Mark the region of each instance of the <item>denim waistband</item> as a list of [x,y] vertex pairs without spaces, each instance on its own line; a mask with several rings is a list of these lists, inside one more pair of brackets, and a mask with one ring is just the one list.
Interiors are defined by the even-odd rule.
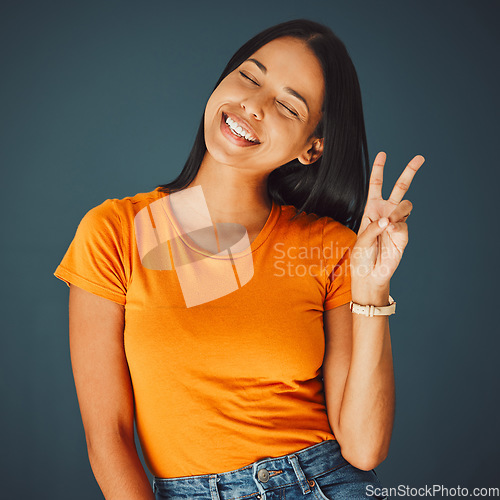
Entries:
[[304,494],[308,494],[313,484],[311,480],[319,476],[348,464],[341,454],[339,443],[335,440],[327,440],[297,451],[290,454],[274,458],[264,458],[239,469],[227,472],[174,478],[154,478],[154,488],[167,497],[176,495],[186,498],[204,493],[207,497],[216,500],[223,498],[243,496],[249,494],[249,485],[255,485],[255,494],[298,483]]

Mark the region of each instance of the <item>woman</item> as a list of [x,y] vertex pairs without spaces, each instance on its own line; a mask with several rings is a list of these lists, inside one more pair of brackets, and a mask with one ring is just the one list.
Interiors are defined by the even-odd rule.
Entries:
[[[228,498],[384,498],[374,469],[387,457],[394,415],[394,384],[388,316],[395,310],[388,286],[408,240],[406,222],[413,204],[401,201],[424,157],[416,156],[404,170],[387,201],[380,195],[385,154],[378,153],[368,182],[369,167],[360,93],[355,70],[343,44],[329,29],[313,21],[295,20],[266,29],[241,47],[228,64],[209,99],[191,155],[176,181],[122,200],[110,199],[88,211],[55,275],[70,285],[70,345],[73,370],[92,469],[106,499]],[[134,445],[134,418],[147,465],[155,477],[152,491]]]

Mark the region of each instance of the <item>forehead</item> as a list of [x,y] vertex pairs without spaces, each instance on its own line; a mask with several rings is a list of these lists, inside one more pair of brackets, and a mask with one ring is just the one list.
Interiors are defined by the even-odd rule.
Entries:
[[320,109],[323,101],[324,85],[324,79],[321,65],[314,53],[303,41],[292,37],[283,37],[271,41],[252,54],[250,58],[256,59],[266,67],[267,71],[266,76],[284,87],[289,87],[303,95],[316,109]]

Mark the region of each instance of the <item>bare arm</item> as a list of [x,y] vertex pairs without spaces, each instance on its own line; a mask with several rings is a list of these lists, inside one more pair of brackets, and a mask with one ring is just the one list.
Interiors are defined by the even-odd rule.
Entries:
[[[358,468],[368,470],[375,467],[385,459],[388,453],[393,426],[395,405],[395,386],[391,342],[388,316],[378,316],[368,317],[351,313],[347,304],[325,312],[324,321],[327,346],[324,364],[325,391],[330,422],[345,458]],[[368,195],[356,242],[350,255],[351,288],[353,301],[364,305],[385,306],[389,304],[390,279],[398,266],[408,242],[408,229],[406,221],[413,207],[409,200],[402,200],[410,185],[414,176],[425,160],[423,156],[417,154],[408,164],[396,183],[389,198],[385,201],[382,196],[383,174],[386,157],[385,152],[379,152],[375,159],[370,179]]]
[[69,326],[71,359],[77,394],[85,432],[89,459],[93,472],[106,500],[154,500],[154,495],[149,481],[138,456],[134,440],[134,420],[133,393],[123,345],[124,307],[112,301],[100,297],[71,284],[69,303]]
[[[356,467],[365,470],[371,470],[380,464],[388,454],[394,419],[395,395],[393,365],[389,326],[389,318],[385,316],[366,317],[350,313],[349,304],[324,312],[324,324],[326,339],[326,349],[323,370],[327,408],[331,427],[339,443],[344,458]],[[385,305],[389,302],[379,298],[380,305]],[[377,303],[369,299],[361,303]]]

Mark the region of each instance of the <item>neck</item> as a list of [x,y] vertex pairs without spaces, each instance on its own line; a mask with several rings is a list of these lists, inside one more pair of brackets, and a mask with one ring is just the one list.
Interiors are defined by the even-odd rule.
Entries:
[[267,193],[267,180],[268,172],[263,173],[238,168],[234,166],[226,165],[216,162],[207,152],[195,178],[187,187],[201,186],[213,222],[234,222],[249,223],[258,222],[263,218],[267,218],[272,206],[272,202]]

